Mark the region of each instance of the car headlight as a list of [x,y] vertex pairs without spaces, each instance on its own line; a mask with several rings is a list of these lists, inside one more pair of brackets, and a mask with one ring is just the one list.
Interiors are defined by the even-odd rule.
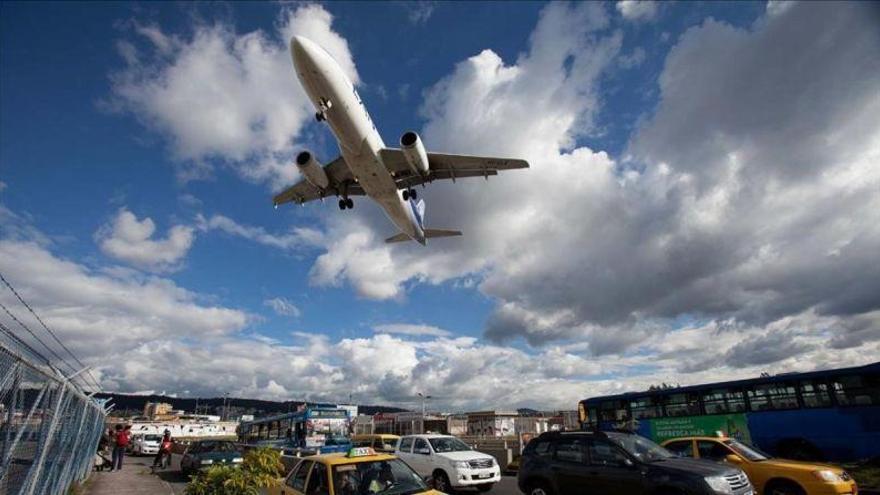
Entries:
[[470,468],[470,464],[468,462],[464,461],[453,461],[453,466],[458,469],[468,469]]
[[213,460],[209,459],[202,459],[201,461],[200,459],[200,464],[204,465],[208,465],[213,464]]
[[822,470],[817,470],[812,472],[813,476],[822,481],[827,482],[836,482],[843,481],[840,475],[831,470],[826,469]]
[[233,464],[234,463],[239,463],[243,462],[243,458],[241,457],[236,457],[232,459]]
[[727,480],[722,476],[709,476],[704,478],[705,481],[714,492],[719,493],[731,495],[733,494],[733,490]]

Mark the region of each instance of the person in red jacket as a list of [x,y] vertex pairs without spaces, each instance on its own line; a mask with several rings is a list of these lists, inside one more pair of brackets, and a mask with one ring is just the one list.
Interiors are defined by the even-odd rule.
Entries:
[[123,427],[121,424],[117,424],[115,428],[115,441],[112,456],[112,465],[110,471],[117,470],[121,470],[126,448],[130,440],[130,426]]
[[173,442],[170,431],[167,428],[164,432],[158,451],[154,459],[153,467],[163,467],[162,462],[167,456],[168,464],[170,464],[171,453]]

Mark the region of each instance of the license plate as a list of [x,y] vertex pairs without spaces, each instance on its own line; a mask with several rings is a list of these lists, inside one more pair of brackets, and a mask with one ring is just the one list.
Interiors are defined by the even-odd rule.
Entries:
[[494,477],[492,473],[487,473],[485,474],[481,474],[477,475],[477,478],[480,479],[486,479]]

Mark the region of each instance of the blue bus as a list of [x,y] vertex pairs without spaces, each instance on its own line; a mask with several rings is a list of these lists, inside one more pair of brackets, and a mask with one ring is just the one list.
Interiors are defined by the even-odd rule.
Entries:
[[240,424],[238,430],[239,442],[251,446],[269,446],[278,448],[292,454],[300,454],[346,452],[352,448],[350,437],[351,421],[346,410],[333,408],[314,408],[308,407],[302,410],[258,419]]
[[801,373],[791,373],[741,380],[589,398],[579,403],[579,418],[583,429],[629,429],[657,442],[684,436],[713,436],[719,431],[729,436],[754,445],[778,457],[803,460],[848,462],[880,456],[880,362],[863,366]]

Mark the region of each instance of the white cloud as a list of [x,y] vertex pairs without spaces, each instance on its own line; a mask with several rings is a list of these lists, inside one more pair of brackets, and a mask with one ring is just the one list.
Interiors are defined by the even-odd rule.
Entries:
[[193,228],[181,225],[171,226],[165,239],[155,239],[156,227],[152,219],[148,217],[140,220],[124,207],[118,210],[114,219],[100,228],[95,237],[102,251],[109,256],[148,270],[160,272],[174,271],[179,268],[179,264],[191,247],[194,240]]
[[623,18],[629,21],[639,22],[644,21],[649,21],[655,18],[659,7],[659,2],[652,0],[621,0],[616,3],[616,8]]
[[319,43],[337,60],[350,78],[357,83],[359,79],[346,41],[331,29],[332,17],[322,6],[312,4],[283,10],[276,24],[275,32],[256,31],[243,34],[236,33],[233,26],[224,24],[197,25],[189,37],[167,35],[159,26],[135,26],[134,32],[148,40],[150,45],[138,50],[132,42],[123,43],[122,56],[126,63],[125,68],[111,75],[113,99],[110,105],[132,113],[142,121],[168,137],[173,154],[179,161],[181,177],[187,179],[210,173],[209,158],[217,158],[231,166],[243,177],[254,182],[264,182],[276,189],[293,182],[299,176],[293,164],[294,142],[315,112],[296,79],[287,43],[294,33],[304,35]]
[[293,227],[289,233],[281,234],[271,234],[261,227],[243,225],[223,215],[212,215],[209,219],[200,214],[196,217],[196,224],[199,230],[204,231],[218,230],[228,234],[250,240],[267,246],[285,250],[292,250],[321,243],[324,236],[317,230],[304,227]]
[[849,328],[852,336],[834,342],[864,345],[880,336],[860,333],[852,319],[877,308],[880,274],[872,253],[880,251],[880,197],[876,193],[880,180],[880,107],[877,52],[880,42],[858,3],[839,8],[818,4],[796,4],[785,15],[759,19],[751,28],[742,29],[709,20],[685,33],[671,51],[660,79],[661,101],[655,113],[640,126],[623,161],[575,144],[578,137],[595,132],[599,78],[619,53],[620,37],[600,34],[607,23],[599,5],[547,6],[531,38],[530,49],[509,66],[489,49],[468,59],[427,92],[423,138],[429,149],[526,157],[533,167],[481,182],[435,183],[425,190],[430,227],[463,229],[464,238],[430,243],[428,247],[382,244],[390,226],[381,215],[361,211],[331,218],[325,243],[327,250],[313,266],[313,283],[331,285],[349,282],[363,296],[380,299],[403,298],[408,284],[435,283],[478,276],[480,290],[498,302],[485,334],[498,341],[522,335],[535,345],[552,340],[587,339],[591,354],[619,353],[650,335],[668,333],[679,316],[726,321],[772,333],[772,322],[809,311],[831,318],[838,331]]
[[448,331],[435,326],[419,324],[411,324],[395,323],[393,324],[383,324],[374,326],[374,332],[379,333],[396,334],[414,336],[452,337],[452,333]]
[[275,297],[264,301],[263,304],[275,311],[278,315],[285,316],[299,317],[301,315],[301,311],[297,306],[287,299],[282,297]]
[[436,2],[428,0],[417,0],[415,1],[405,1],[400,3],[406,10],[409,21],[414,25],[425,24],[432,15],[436,6]]

